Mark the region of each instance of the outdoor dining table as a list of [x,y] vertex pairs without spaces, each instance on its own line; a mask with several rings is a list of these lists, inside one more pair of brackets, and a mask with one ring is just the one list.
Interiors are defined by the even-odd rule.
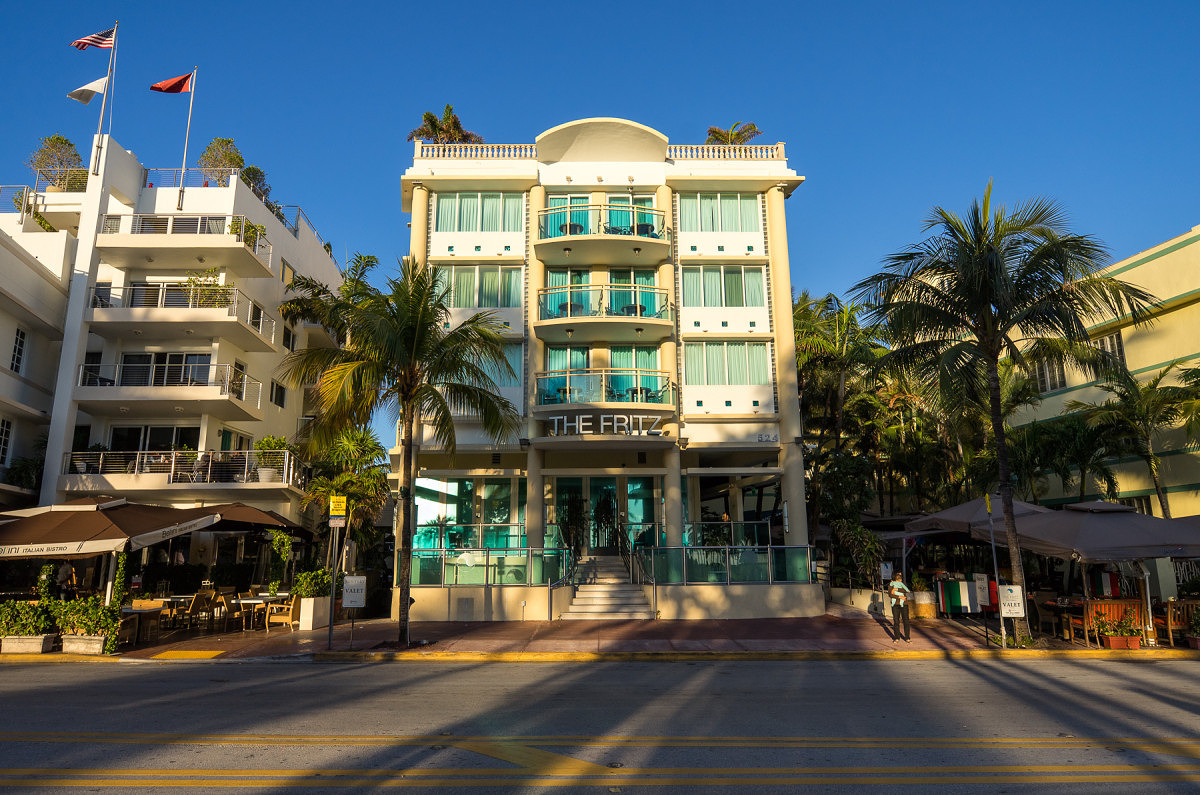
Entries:
[[137,609],[129,607],[121,608],[121,614],[134,616],[137,622],[137,629],[135,635],[139,644],[157,640],[160,624],[161,608],[143,608]]
[[[253,607],[259,605],[265,605],[269,607],[272,602],[282,601],[285,597],[277,594],[273,596],[269,594],[261,594],[257,597],[248,597],[231,599],[230,601],[242,607],[248,606]],[[246,625],[245,611],[243,609],[243,631],[245,631]],[[251,626],[253,626],[253,610],[251,613]],[[266,628],[269,635],[269,624]]]

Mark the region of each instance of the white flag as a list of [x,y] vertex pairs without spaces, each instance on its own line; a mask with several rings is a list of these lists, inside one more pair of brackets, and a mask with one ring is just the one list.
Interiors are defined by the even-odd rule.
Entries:
[[86,105],[98,94],[102,94],[106,89],[107,77],[103,77],[87,84],[67,94],[68,97]]

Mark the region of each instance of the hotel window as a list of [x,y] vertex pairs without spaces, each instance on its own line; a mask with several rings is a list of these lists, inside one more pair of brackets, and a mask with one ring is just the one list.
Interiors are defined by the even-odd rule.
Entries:
[[1037,383],[1039,393],[1044,394],[1065,388],[1065,372],[1061,362],[1053,362],[1045,359],[1032,362],[1032,366]]
[[270,389],[270,402],[280,408],[286,408],[286,399],[287,391],[285,387],[272,379]]
[[559,347],[547,346],[546,351],[546,365],[548,371],[575,370],[588,369],[590,360],[590,349],[586,346],[565,346]]
[[12,422],[6,418],[0,418],[0,465],[6,465],[9,461],[12,431]]
[[282,265],[281,270],[281,280],[284,286],[286,287],[291,285],[295,278],[295,270],[286,260],[281,258]]
[[283,329],[282,338],[283,346],[289,351],[294,352],[296,344],[296,336],[292,326],[285,325]]
[[759,232],[759,199],[757,194],[720,193],[685,193],[680,195],[680,231],[685,232]]
[[605,202],[610,205],[607,209],[607,216],[603,223],[604,227],[601,231],[607,234],[636,234],[640,236],[650,236],[650,233],[656,233],[655,224],[658,216],[652,213],[644,212],[632,208],[653,208],[654,198],[650,195],[608,194]]
[[767,344],[736,341],[722,342],[686,343],[684,347],[684,365],[685,385],[770,385]]
[[524,347],[522,343],[504,343],[504,357],[512,371],[511,375],[503,372],[496,368],[488,368],[490,375],[498,387],[519,387],[522,383]]
[[461,265],[436,268],[436,274],[442,287],[451,290],[450,305],[455,308],[486,308],[519,307],[521,303],[522,284],[521,267]]
[[435,218],[435,232],[519,232],[523,230],[523,193],[454,192],[436,193]]
[[25,357],[27,336],[25,331],[18,327],[15,332],[10,368],[14,373],[21,374]]
[[[608,278],[612,288],[610,297],[611,311],[616,314],[623,314],[627,316],[654,316],[658,314],[660,293],[653,289],[641,289],[655,287],[655,271],[648,270],[610,269]],[[627,290],[622,286],[629,286]]]
[[1152,510],[1150,496],[1138,496],[1134,497],[1119,498],[1115,502],[1133,508],[1138,513],[1149,515],[1154,515]]
[[1126,364],[1121,331],[1098,338],[1091,342],[1094,346],[1116,358],[1122,365]]
[[726,265],[722,266],[683,267],[682,274],[683,307],[765,307],[765,283],[763,267],[759,266]]

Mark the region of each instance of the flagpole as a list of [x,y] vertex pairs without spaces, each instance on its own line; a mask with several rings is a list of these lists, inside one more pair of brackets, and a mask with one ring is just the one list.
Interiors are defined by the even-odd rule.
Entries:
[[190,135],[190,129],[195,92],[196,78],[198,67],[194,67],[189,87],[190,89],[189,110],[183,157],[181,168],[177,210],[182,211],[183,207],[184,186],[188,146]]
[[105,86],[97,129],[92,174],[98,176],[101,148],[100,137],[102,130],[105,113],[108,103],[108,96],[112,85],[113,69],[117,40],[117,28],[120,21],[115,21],[113,28],[113,45],[110,49],[110,54]]

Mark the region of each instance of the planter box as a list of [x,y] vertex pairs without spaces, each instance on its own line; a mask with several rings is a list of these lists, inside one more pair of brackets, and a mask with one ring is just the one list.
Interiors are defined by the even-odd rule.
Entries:
[[1118,649],[1140,649],[1140,644],[1141,640],[1140,636],[1113,636],[1101,635],[1101,642],[1105,648]]
[[280,479],[280,474],[278,468],[262,467],[257,468],[257,474],[259,482],[278,482]]
[[100,635],[88,635],[84,636],[64,635],[62,639],[62,653],[99,655],[104,653],[104,647],[108,636]]
[[13,653],[36,654],[51,652],[55,639],[59,636],[52,634],[25,636],[4,636],[0,644],[0,653]]
[[299,630],[311,630],[329,626],[329,596],[312,598],[304,598],[300,600],[301,607],[300,609]]
[[1194,636],[1186,636],[1187,645],[1191,648],[1200,650],[1200,637]]
[[912,604],[910,604],[910,618],[935,618],[937,610],[936,599],[936,595],[934,591],[914,591]]

